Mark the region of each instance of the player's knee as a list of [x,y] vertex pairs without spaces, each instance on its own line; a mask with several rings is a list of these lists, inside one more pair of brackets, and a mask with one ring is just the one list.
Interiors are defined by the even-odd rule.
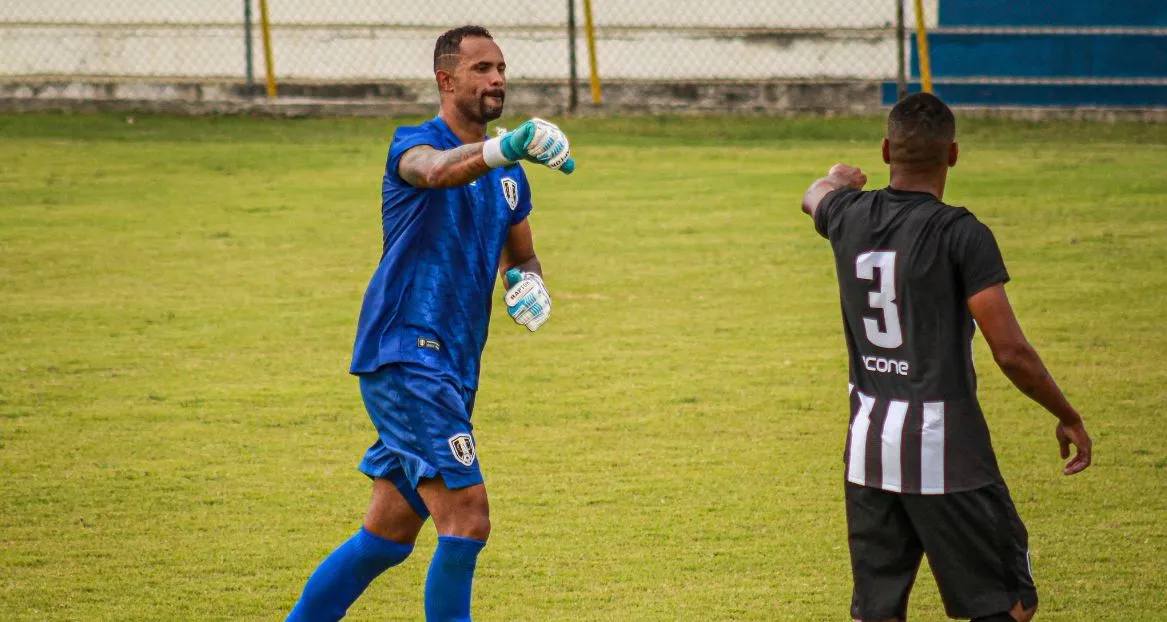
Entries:
[[418,489],[430,510],[439,534],[455,536],[485,541],[490,533],[489,503],[485,488],[482,484],[459,489],[448,489],[439,481],[425,483]]
[[1019,604],[1010,611],[999,613],[981,617],[973,618],[971,622],[1029,622],[1034,617],[1037,607],[1036,605],[1028,609],[1022,609]]
[[484,503],[461,503],[455,506],[446,508],[440,515],[434,514],[435,521],[440,535],[449,535],[486,541],[489,536],[491,528],[488,505]]
[[412,522],[397,521],[374,518],[366,518],[363,527],[369,532],[383,539],[388,540],[404,545],[413,546],[420,532],[420,518],[416,525]]
[[483,511],[481,512],[469,512],[459,518],[456,522],[457,526],[453,535],[484,541],[488,539],[491,529],[491,522],[487,512]]
[[1014,618],[1019,622],[1029,622],[1034,618],[1037,608],[1036,603],[1033,607],[1026,609],[1015,608],[1012,614]]

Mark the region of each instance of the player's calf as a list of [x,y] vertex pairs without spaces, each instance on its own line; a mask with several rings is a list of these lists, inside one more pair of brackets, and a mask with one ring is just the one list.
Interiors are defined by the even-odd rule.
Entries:
[[413,552],[413,545],[400,543],[379,537],[362,527],[357,533],[330,554],[315,570],[306,584],[300,598],[287,618],[287,622],[328,622],[342,619],[348,609],[375,578],[386,570],[404,561]]
[[438,544],[427,575],[425,594],[426,620],[432,622],[461,622],[470,620],[471,589],[478,555],[485,545],[490,531],[489,507],[485,486],[478,484],[451,490],[440,477],[423,481],[417,488],[430,511],[439,534]]

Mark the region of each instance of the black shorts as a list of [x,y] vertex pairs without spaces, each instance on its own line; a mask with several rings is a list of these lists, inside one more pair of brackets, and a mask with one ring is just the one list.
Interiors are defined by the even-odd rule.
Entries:
[[854,583],[851,615],[857,619],[905,618],[908,599],[922,556],[926,553],[948,615],[954,618],[975,618],[1009,611],[1019,600],[1027,610],[1038,603],[1029,563],[1028,535],[1004,484],[996,484],[969,491],[937,495],[902,494],[847,483],[845,493],[850,550]]

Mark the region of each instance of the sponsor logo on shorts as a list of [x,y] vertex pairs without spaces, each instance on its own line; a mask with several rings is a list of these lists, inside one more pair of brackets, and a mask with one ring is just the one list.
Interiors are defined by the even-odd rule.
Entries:
[[451,449],[452,454],[457,461],[466,466],[472,465],[476,457],[475,449],[472,437],[468,434],[462,433],[449,438],[448,443]]
[[513,211],[517,208],[518,202],[518,187],[517,183],[514,179],[507,177],[500,179],[504,197],[510,210]]
[[417,338],[417,348],[423,348],[430,349],[436,351],[441,351],[441,345],[439,341],[431,339],[423,338]]

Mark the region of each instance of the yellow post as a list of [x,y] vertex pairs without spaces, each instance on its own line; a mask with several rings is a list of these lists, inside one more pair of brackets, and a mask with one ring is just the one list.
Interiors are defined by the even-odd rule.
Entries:
[[593,105],[600,105],[603,103],[601,86],[598,71],[596,52],[595,37],[593,17],[591,6],[591,0],[583,0],[583,5],[585,16],[585,25],[589,59],[590,67],[590,82],[592,99]]
[[932,93],[932,79],[930,63],[930,58],[926,33],[925,20],[922,5],[922,0],[914,0],[914,4],[916,21],[916,30],[920,75],[921,73],[922,90],[927,93]]
[[275,98],[277,94],[277,86],[275,77],[270,29],[270,24],[267,4],[267,0],[259,0],[261,16],[261,26],[263,38],[264,53],[266,72],[266,93],[269,98]]

